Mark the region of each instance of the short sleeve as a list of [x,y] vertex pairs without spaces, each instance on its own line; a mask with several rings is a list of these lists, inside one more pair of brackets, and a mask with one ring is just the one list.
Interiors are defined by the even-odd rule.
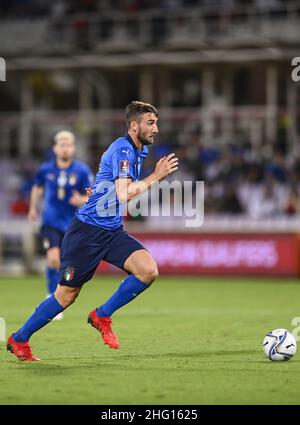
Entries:
[[44,186],[45,182],[45,175],[46,175],[45,171],[45,167],[43,166],[41,166],[38,170],[34,179],[34,185],[40,186]]
[[112,162],[112,166],[113,180],[121,178],[128,178],[134,181],[134,169],[135,159],[134,154],[131,149],[127,148],[121,148],[114,152],[111,158]]

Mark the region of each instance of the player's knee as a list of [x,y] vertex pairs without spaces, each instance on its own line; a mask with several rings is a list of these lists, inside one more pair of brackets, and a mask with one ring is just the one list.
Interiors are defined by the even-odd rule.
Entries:
[[55,296],[60,305],[64,308],[66,308],[75,302],[75,301],[79,294],[79,290],[75,289],[76,288],[71,288],[60,286],[59,285],[55,293]]
[[51,268],[59,270],[60,266],[60,262],[59,259],[53,258],[49,259],[48,260],[48,267]]
[[60,259],[59,252],[55,251],[53,252],[48,252],[47,259],[47,264],[49,268],[57,269],[57,271],[60,267]]
[[158,271],[157,265],[154,263],[150,265],[144,267],[142,273],[141,273],[143,277],[141,280],[146,283],[149,284],[153,283],[158,277],[159,274]]
[[61,296],[57,298],[57,300],[62,307],[65,308],[69,307],[69,306],[75,302],[76,296],[73,296],[69,294],[67,295]]

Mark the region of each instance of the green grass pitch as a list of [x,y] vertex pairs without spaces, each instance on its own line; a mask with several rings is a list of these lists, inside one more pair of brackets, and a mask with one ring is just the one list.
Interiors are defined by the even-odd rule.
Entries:
[[[162,277],[146,292],[130,304],[115,313],[113,327],[120,339],[120,350],[113,350],[103,345],[96,330],[86,323],[88,313],[107,298],[117,288],[120,276],[97,278],[85,285],[77,301],[67,310],[63,321],[51,323],[32,337],[33,353],[43,360],[39,363],[22,363],[5,350],[5,343],[0,341],[0,404],[161,404],[300,404],[300,352],[289,362],[272,363],[264,355],[260,346],[265,333],[275,328],[283,327],[292,330],[291,319],[300,315],[300,281],[279,279],[235,279]],[[0,278],[0,314],[7,322],[7,335],[18,329],[45,295],[43,277],[21,278]]]

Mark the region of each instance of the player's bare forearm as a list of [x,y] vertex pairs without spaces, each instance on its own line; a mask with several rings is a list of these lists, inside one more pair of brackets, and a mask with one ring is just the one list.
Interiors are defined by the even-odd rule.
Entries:
[[30,207],[37,208],[38,204],[39,203],[41,198],[43,194],[43,187],[35,185],[34,185],[31,192],[30,203]]
[[37,211],[38,205],[43,194],[43,188],[40,186],[34,185],[32,189],[30,199],[30,203],[28,215],[29,220],[34,222],[38,220],[38,213]]
[[133,182],[129,179],[120,179],[116,181],[116,189],[119,200],[123,203],[129,202],[131,200],[145,192],[150,188],[153,183],[158,182],[162,180],[170,174],[178,169],[178,158],[173,153],[162,158],[157,162],[154,172],[148,176],[144,179],[139,181]]
[[152,184],[159,181],[159,180],[158,176],[154,173],[152,173],[144,179],[139,181],[133,182],[130,183],[127,188],[127,202],[128,202],[138,196],[145,192],[150,188]]

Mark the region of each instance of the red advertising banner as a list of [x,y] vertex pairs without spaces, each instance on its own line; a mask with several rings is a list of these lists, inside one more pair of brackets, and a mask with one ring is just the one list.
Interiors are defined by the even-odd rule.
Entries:
[[[160,273],[179,274],[226,275],[298,276],[299,272],[299,237],[295,234],[191,234],[169,234],[165,233],[147,234],[134,234],[151,253],[157,262]],[[101,271],[110,271],[111,267],[106,264],[102,264]]]

